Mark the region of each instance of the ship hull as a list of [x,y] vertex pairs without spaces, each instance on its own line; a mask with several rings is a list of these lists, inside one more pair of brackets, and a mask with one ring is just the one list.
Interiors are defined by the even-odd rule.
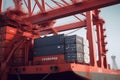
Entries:
[[20,80],[18,79],[23,80],[120,80],[120,75],[112,74],[97,73],[89,72],[91,73],[81,72],[76,71],[78,72],[67,71],[65,72],[55,73],[41,74],[26,74],[18,75],[16,74],[12,75],[8,75],[8,80]]

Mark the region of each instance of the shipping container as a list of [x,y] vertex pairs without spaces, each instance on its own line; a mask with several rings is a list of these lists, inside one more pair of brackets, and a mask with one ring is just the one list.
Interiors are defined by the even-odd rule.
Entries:
[[0,48],[0,54],[4,60],[8,57],[11,50],[11,48]]
[[89,41],[86,39],[84,39],[83,42],[84,46],[90,47],[89,46]]
[[75,53],[69,53],[65,54],[65,60],[68,62],[76,62],[77,60],[77,54]]
[[34,56],[44,56],[51,55],[64,54],[64,45],[51,45],[49,46],[37,48],[34,48]]
[[21,66],[25,65],[25,61],[26,57],[25,59],[25,53],[24,48],[19,48],[17,49],[16,49],[13,55],[12,60],[12,65],[17,66]]
[[11,47],[12,46],[12,42],[9,40],[2,40],[4,41],[0,41],[0,48]]
[[7,40],[12,40],[15,36],[15,35],[7,33],[6,34],[4,33],[5,34],[0,34],[0,41]]
[[84,53],[77,53],[77,62],[80,63],[84,63]]
[[3,26],[5,27],[0,27],[0,34],[2,34],[6,33],[15,35],[17,33],[17,29],[9,26]]
[[34,40],[34,47],[41,47],[51,45],[63,45],[64,43],[64,35],[62,33],[61,35],[49,36],[50,37],[39,38]]
[[14,53],[14,55],[13,53],[14,58],[24,57],[25,55],[25,53],[23,49],[17,49]]
[[12,64],[10,65],[21,66],[25,65],[25,57],[16,57],[18,58],[14,58],[12,61]]
[[77,53],[71,52],[73,53],[65,53],[65,58],[66,62],[74,62],[83,63],[84,61],[84,54],[82,53]]
[[84,54],[84,63],[86,64],[90,64],[90,55],[88,54]]
[[64,58],[64,54],[60,54],[58,55],[43,56],[37,56],[33,58],[33,63],[34,65],[47,64],[56,64],[65,63]]
[[83,38],[79,36],[75,35],[71,35],[73,36],[66,36],[65,39],[65,44],[83,44]]
[[84,47],[84,54],[89,54],[90,52],[89,51],[89,47],[85,46]]
[[80,52],[84,52],[83,45],[84,44],[66,44],[65,47],[65,51],[66,53],[73,52],[77,52],[75,53]]

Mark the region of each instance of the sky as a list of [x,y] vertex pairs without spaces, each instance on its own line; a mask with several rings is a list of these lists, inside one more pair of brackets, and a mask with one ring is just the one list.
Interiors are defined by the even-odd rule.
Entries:
[[106,28],[107,39],[106,39],[108,43],[107,45],[108,51],[107,55],[108,54],[109,63],[111,63],[111,59],[110,56],[112,55],[116,56],[116,62],[120,70],[120,57],[119,59],[120,55],[120,35],[119,37],[120,33],[120,4],[116,4],[118,5],[115,5],[107,7],[101,9],[101,14],[100,14],[103,19],[105,20],[105,24],[104,25]]
[[[100,16],[105,20],[105,24],[104,25],[106,28],[106,32],[107,36],[106,41],[108,42],[107,46],[108,50],[107,55],[108,59],[108,63],[112,64],[111,56],[113,55],[116,56],[116,62],[118,66],[119,70],[120,68],[120,57],[119,59],[120,55],[120,35],[119,37],[120,33],[120,4],[116,4],[118,5],[108,6],[110,7],[101,8]],[[3,7],[4,9],[8,7],[9,6],[13,7],[14,5],[12,2],[12,0],[9,0],[9,2],[8,4],[8,0],[4,0],[4,4]],[[57,24],[54,25],[62,24],[64,20],[65,23],[65,21],[68,22],[74,21],[72,17],[74,17],[72,16],[68,18],[66,18],[63,20],[58,20]],[[72,33],[75,34],[79,34],[83,36],[85,35],[85,32],[82,31],[86,31],[84,29],[80,29],[82,30],[75,32],[77,33]],[[67,33],[68,32],[64,33],[67,34]],[[82,32],[83,32],[84,33],[79,33]],[[37,13],[37,10],[36,11]]]

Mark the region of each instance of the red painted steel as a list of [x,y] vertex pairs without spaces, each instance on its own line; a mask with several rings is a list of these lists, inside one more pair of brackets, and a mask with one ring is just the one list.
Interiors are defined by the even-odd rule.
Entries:
[[[12,67],[11,66],[11,70],[10,68],[12,74],[16,73],[15,72],[16,67],[20,72],[20,74],[43,74],[51,72],[50,71],[50,66],[58,66],[59,68],[59,72],[69,71],[73,71],[88,72],[94,72],[101,73],[114,74],[118,74],[119,76],[120,72],[120,71],[111,70],[103,68],[100,68],[92,66],[80,64],[72,63],[65,63],[61,64],[57,64],[45,65],[41,65],[27,66]],[[22,70],[25,69],[24,71]]]
[[97,66],[96,61],[96,51],[95,46],[94,35],[93,31],[94,32],[93,28],[92,15],[92,11],[90,11],[86,13],[87,21],[87,31],[86,35],[87,33],[87,38],[89,42],[90,47],[89,45],[90,55],[90,64],[93,66]]
[[65,63],[64,56],[64,54],[59,54],[61,55],[57,55],[43,56],[38,56],[33,58],[33,64],[36,65],[48,65],[55,64],[55,65],[59,64],[63,63],[61,64]]
[[[58,70],[58,74],[60,72],[70,71],[79,72],[84,72],[88,73],[83,77],[91,78],[90,73],[91,72],[99,73],[112,74],[120,75],[120,71],[114,71],[109,69],[106,56],[107,49],[106,51],[105,33],[104,35],[105,30],[103,25],[104,21],[99,17],[99,10],[95,10],[94,12],[88,10],[92,10],[120,3],[120,0],[84,0],[82,1],[72,0],[72,4],[68,5],[70,4],[68,3],[63,0],[61,1],[64,3],[63,5],[56,1],[52,0],[53,2],[59,6],[59,8],[53,9],[49,4],[48,6],[52,9],[54,10],[47,11],[46,9],[46,4],[44,0],[41,0],[42,5],[38,0],[35,0],[35,3],[33,9],[31,5],[31,0],[24,0],[24,2],[27,7],[28,11],[28,16],[30,17],[18,17],[17,21],[16,19],[14,20],[15,15],[11,16],[6,16],[13,20],[17,22],[17,25],[23,23],[28,25],[24,25],[31,29],[24,31],[23,26],[19,25],[19,27],[15,28],[9,27],[8,25],[5,29],[5,33],[7,34],[3,34],[6,40],[4,42],[7,47],[4,47],[0,48],[1,54],[0,52],[1,64],[0,62],[1,66],[0,72],[1,80],[7,80],[7,74],[16,74],[16,69],[18,69],[20,75],[21,74],[46,74],[50,72],[51,70],[51,66],[57,66]],[[87,31],[86,36],[89,42],[90,58],[90,64],[67,63],[64,59],[64,55],[57,55],[33,57],[33,40],[38,37],[41,37],[38,35],[45,35],[50,33],[57,34],[58,34],[58,32],[69,30],[77,28],[81,28],[85,26]],[[53,27],[55,23],[54,24],[54,19],[56,19],[72,15],[79,13],[83,13],[81,12],[86,12],[86,15],[83,15],[87,18],[83,21],[77,22],[64,25],[60,26],[57,26]],[[96,57],[96,50],[94,34],[93,25],[96,25],[98,49],[99,59],[98,63],[97,64]],[[17,0],[13,0],[15,4],[15,9],[18,10],[22,10],[21,1]],[[41,12],[42,13],[32,15],[36,5],[38,6]],[[2,6],[2,0],[0,0],[0,12],[1,14]],[[37,35],[33,34],[35,30],[39,31],[35,33]],[[1,42],[0,40],[0,44],[3,44],[2,40]],[[1,33],[4,30],[0,30]],[[21,20],[21,21],[19,24],[19,20]],[[24,21],[28,23],[21,22]],[[0,38],[2,38],[1,34]]]
[[76,4],[71,5],[57,9],[50,11],[46,13],[35,15],[24,19],[27,21],[34,24],[39,24],[44,23],[50,20],[61,18],[67,16],[69,16],[75,14],[80,13],[91,10],[96,9],[107,6],[110,6],[111,5],[120,3],[120,0],[89,0],[85,2],[84,1],[81,5],[81,2]]
[[2,7],[3,3],[2,5],[3,0],[0,0],[0,14],[2,11]]
[[[59,26],[55,26],[54,29],[58,32],[67,31],[65,30],[70,30],[78,28],[82,28],[86,26],[86,22],[84,21],[80,22],[76,22],[72,23]],[[44,28],[42,27],[40,31],[41,31],[41,35],[52,33],[53,32],[49,29],[52,29],[48,27],[46,28]]]

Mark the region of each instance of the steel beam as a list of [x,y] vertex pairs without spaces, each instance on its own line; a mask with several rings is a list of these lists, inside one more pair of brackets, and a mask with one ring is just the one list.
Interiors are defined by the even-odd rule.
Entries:
[[42,13],[46,11],[45,10],[44,0],[42,0],[42,7],[38,0],[35,0],[36,3]]
[[97,38],[98,50],[98,58],[99,56],[98,65],[99,67],[103,67],[102,58],[102,52],[103,54],[102,49],[101,39],[102,41],[101,36],[101,32],[100,27],[101,27],[98,21],[96,24],[96,28]]
[[[59,26],[55,26],[54,29],[55,30],[58,32],[69,30],[79,28],[85,27],[86,26],[86,22],[84,21],[80,22],[77,22],[64,25]],[[51,28],[47,28],[49,29],[45,29],[41,30],[41,33],[42,35],[52,33]]]
[[59,32],[69,30],[77,28],[81,28],[86,26],[86,22],[82,21],[84,22],[79,22],[68,24],[62,26],[58,26],[54,28]]
[[28,8],[29,16],[33,15],[32,14],[31,5],[31,0],[28,0]]
[[90,11],[89,10],[86,14],[87,20],[86,18],[87,26],[87,38],[89,42],[90,47],[89,45],[90,55],[90,65],[95,66],[97,66],[96,59],[96,52],[95,39],[94,35],[93,24],[92,20],[93,20],[92,16],[92,12]]
[[40,24],[50,20],[56,19],[72,15],[79,13],[85,12],[91,10],[100,8],[116,4],[120,3],[120,0],[90,0],[83,2],[81,4],[81,2],[71,5],[57,9],[44,13],[39,14],[23,19],[30,22],[33,24]]
[[2,11],[2,4],[3,0],[0,0],[0,14]]

